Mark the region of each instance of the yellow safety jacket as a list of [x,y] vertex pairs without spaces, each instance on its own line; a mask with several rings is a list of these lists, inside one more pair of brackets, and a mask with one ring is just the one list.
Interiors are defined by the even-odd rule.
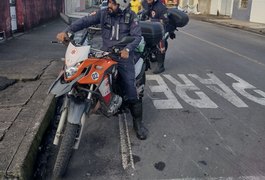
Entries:
[[141,8],[141,4],[139,0],[131,0],[130,5],[131,3],[131,10],[135,12],[137,15],[138,12]]

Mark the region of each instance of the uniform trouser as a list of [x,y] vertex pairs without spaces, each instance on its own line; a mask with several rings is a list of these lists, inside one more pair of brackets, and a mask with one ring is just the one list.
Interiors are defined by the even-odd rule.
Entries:
[[121,59],[118,61],[118,65],[119,81],[118,80],[119,85],[122,90],[123,94],[125,98],[123,99],[130,101],[134,101],[138,99],[136,87],[135,71],[134,60],[133,55],[132,57],[131,53],[128,59]]
[[142,106],[142,102],[137,96],[136,84],[135,71],[134,60],[134,56],[130,55],[128,59],[124,60],[125,59],[121,59],[118,63],[119,81],[118,80],[120,87],[121,87],[125,97],[124,100],[129,104],[129,108],[131,112],[133,119],[134,128],[136,132],[137,137],[142,140],[146,139],[147,137],[148,131],[143,125],[142,113],[143,111]]

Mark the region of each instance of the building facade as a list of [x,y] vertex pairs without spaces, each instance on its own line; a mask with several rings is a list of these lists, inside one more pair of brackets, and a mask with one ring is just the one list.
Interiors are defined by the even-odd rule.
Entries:
[[265,10],[265,1],[263,0],[234,0],[233,7],[232,18],[240,20],[253,22],[257,23],[261,23],[265,24],[265,13],[264,8]]
[[194,13],[198,12],[203,14],[218,15],[223,15],[231,17],[231,18],[239,20],[265,24],[265,0],[180,0],[179,6],[183,9],[187,10],[190,13]]
[[26,31],[36,26],[53,18],[58,17],[59,13],[63,11],[64,6],[64,0],[1,0],[0,7],[0,40],[7,38],[13,35],[13,33]]

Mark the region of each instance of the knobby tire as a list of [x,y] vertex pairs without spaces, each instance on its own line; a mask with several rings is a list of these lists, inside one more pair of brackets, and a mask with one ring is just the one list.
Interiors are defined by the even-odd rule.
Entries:
[[66,126],[62,140],[58,153],[54,167],[53,172],[53,179],[58,179],[62,177],[65,173],[73,150],[73,145],[74,147],[76,137],[79,129],[79,125],[75,124],[70,124],[68,121],[66,125]]

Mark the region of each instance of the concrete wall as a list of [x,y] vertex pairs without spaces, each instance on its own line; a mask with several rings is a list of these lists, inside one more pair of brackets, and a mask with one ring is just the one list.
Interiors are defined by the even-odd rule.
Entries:
[[67,0],[65,4],[66,9],[65,13],[69,15],[70,14],[72,14],[76,12],[80,12],[85,11],[86,7],[86,5],[87,3],[90,7],[92,4],[92,0],[91,1],[79,0]]
[[[240,5],[240,0],[234,0],[233,6],[232,17],[234,19],[242,20],[245,21],[249,21],[250,19],[251,8],[252,4],[252,0],[248,0],[248,3],[247,8],[241,8]],[[257,0],[253,0],[255,1]]]
[[203,14],[209,14],[210,13],[211,1],[212,0],[199,0],[198,3],[199,3],[198,6],[198,11]]
[[264,23],[265,25],[265,0],[254,0],[253,2],[252,0],[252,5],[250,17],[250,21],[253,22],[260,23]]
[[190,13],[197,13],[198,11],[198,1],[200,0],[179,0],[179,7],[185,10],[186,10]]
[[233,0],[222,0],[221,3],[220,15],[232,16],[232,10],[233,4]]
[[1,35],[2,37],[5,33],[5,36],[9,37],[11,34],[11,25],[10,21],[11,23],[10,11],[9,4],[9,0],[0,0],[1,1],[0,6],[0,29]]
[[220,13],[221,5],[221,1],[219,0],[213,0],[211,1],[210,14],[214,15],[218,15]]
[[[59,14],[63,9],[63,4],[64,0],[16,0],[16,6],[17,30],[19,32],[31,29],[31,28],[51,19],[57,17]],[[10,10],[9,0],[0,0],[1,1],[0,6],[0,31],[5,31],[6,35],[6,37],[8,37],[12,35],[11,27],[11,23]]]
[[188,5],[189,0],[180,0],[179,5],[182,9],[183,8]]
[[24,29],[27,30],[37,25],[55,17],[57,17],[62,10],[62,0],[17,0],[17,4],[19,9],[23,9],[24,11],[24,15],[20,14],[20,16],[24,16],[23,21],[18,20],[18,24],[22,27],[24,23]]

